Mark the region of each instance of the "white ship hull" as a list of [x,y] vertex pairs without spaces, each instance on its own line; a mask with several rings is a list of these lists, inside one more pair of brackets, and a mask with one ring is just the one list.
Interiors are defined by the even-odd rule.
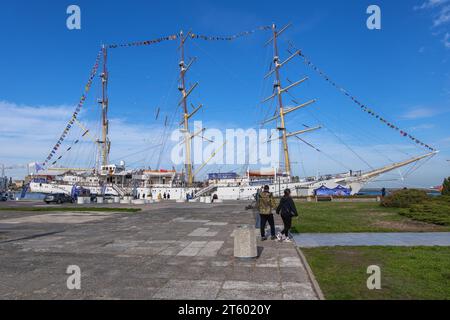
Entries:
[[[337,178],[315,182],[306,182],[269,184],[270,190],[275,196],[282,195],[285,188],[291,189],[293,196],[313,196],[316,189],[322,186],[332,189],[340,185],[347,188],[351,188],[351,195],[358,193],[361,189],[364,183],[356,181],[345,184],[336,182]],[[136,188],[134,192],[137,198],[142,199],[147,199],[151,198],[155,199],[164,194],[170,195],[170,199],[186,199],[187,195],[194,194],[202,190],[192,188],[174,187],[145,187],[143,188]],[[229,200],[248,200],[253,198],[261,186],[248,186],[221,186],[213,187],[211,191],[205,194],[216,195],[218,199]],[[57,183],[42,183],[32,182],[30,185],[30,192],[41,193],[62,193],[71,194],[73,185]],[[89,190],[91,194],[102,194],[102,186],[79,185]],[[121,196],[112,186],[107,186],[104,193],[110,195]],[[133,190],[130,188],[122,188],[128,194],[132,194]]]
[[[99,183],[83,183],[53,182],[49,183],[41,182],[30,182],[30,191],[40,193],[62,193],[71,194],[75,184],[89,190],[91,194],[103,194],[121,196],[132,194],[141,199],[155,198],[160,198],[163,194],[170,195],[170,199],[187,199],[188,195],[195,195],[195,197],[203,195],[217,195],[217,199],[230,200],[253,199],[253,197],[261,186],[248,183],[227,186],[211,184],[203,189],[196,188],[174,187],[161,185],[157,186],[132,188],[133,187],[121,187],[111,184],[102,187]],[[382,174],[429,157],[435,155],[435,152],[424,155],[367,172],[355,175],[349,174],[345,174],[330,176],[326,179],[320,179],[312,181],[269,183],[270,191],[277,196],[282,194],[284,189],[289,188],[294,196],[312,196],[318,188],[323,186],[330,189],[333,189],[340,186],[350,190],[351,195],[357,194],[365,184]]]

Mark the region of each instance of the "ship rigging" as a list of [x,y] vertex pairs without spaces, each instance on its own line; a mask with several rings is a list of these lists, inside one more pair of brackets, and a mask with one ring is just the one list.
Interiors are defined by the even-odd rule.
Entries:
[[[275,24],[229,36],[206,36],[189,31],[186,35],[182,30],[176,34],[151,40],[121,44],[102,45],[82,96],[68,124],[43,163],[42,166],[47,174],[38,171],[29,186],[32,192],[60,192],[71,193],[75,187],[83,186],[95,194],[107,194],[123,196],[129,194],[142,199],[154,198],[162,193],[170,194],[172,199],[196,198],[205,194],[213,194],[224,199],[243,199],[252,197],[258,188],[261,181],[268,182],[271,186],[272,191],[281,192],[282,188],[289,187],[297,191],[297,195],[310,195],[317,188],[322,186],[347,188],[350,195],[357,193],[364,184],[383,174],[411,164],[416,170],[418,161],[432,158],[438,151],[383,117],[351,95],[349,91],[340,86],[306,57],[302,51],[290,43],[289,56],[284,60],[280,59],[279,38],[291,25],[291,23],[278,30]],[[192,58],[186,63],[186,44],[187,40],[231,41],[248,36],[259,31],[271,31],[271,37],[265,45],[272,45],[272,56],[271,67],[264,79],[273,78],[272,94],[261,101],[262,105],[269,102],[275,102],[275,113],[263,119],[260,126],[275,122],[278,136],[269,138],[267,142],[275,140],[281,141],[283,165],[265,174],[252,172],[247,165],[245,176],[214,176],[206,184],[195,180],[198,173],[217,152],[215,151],[207,161],[194,171],[192,160],[192,145],[194,137],[203,135],[204,129],[191,131],[190,119],[203,108],[202,103],[196,107],[188,101],[199,82],[187,86],[187,74],[197,58]],[[178,40],[179,62],[178,89],[181,95],[178,105],[181,109],[180,129],[184,137],[184,168],[181,174],[174,170],[161,170],[158,163],[158,168],[154,170],[149,169],[127,170],[123,161],[119,165],[111,164],[109,158],[111,147],[109,132],[108,110],[110,105],[108,96],[109,73],[107,64],[109,50],[120,48],[155,45],[161,42]],[[313,178],[294,179],[293,174],[289,139],[293,138],[318,152],[326,155],[323,151],[302,137],[305,134],[321,129],[323,124],[312,126],[303,124],[305,128],[287,131],[287,118],[295,111],[309,107],[317,102],[316,98],[299,102],[292,93],[293,89],[308,81],[308,76],[287,84],[282,83],[282,70],[296,58],[301,59],[330,84],[347,97],[363,111],[417,145],[426,149],[427,153],[404,160],[391,163],[380,168],[374,168],[368,164],[371,170],[356,173],[351,170],[346,173]],[[78,117],[100,67],[101,97],[98,101],[101,109],[101,138],[95,138]],[[81,139],[89,139],[93,141],[98,151],[98,157],[93,166],[87,169],[58,167],[58,163],[79,144]],[[74,124],[82,129],[81,136],[71,142],[67,148],[61,148]],[[287,107],[284,99],[287,94],[296,105]],[[165,133],[160,144],[154,145],[153,150],[160,145],[162,154],[165,146]],[[156,120],[160,117],[161,108],[157,107]],[[365,161],[359,154],[346,145],[356,156]],[[166,128],[168,120],[166,115],[164,122]]]

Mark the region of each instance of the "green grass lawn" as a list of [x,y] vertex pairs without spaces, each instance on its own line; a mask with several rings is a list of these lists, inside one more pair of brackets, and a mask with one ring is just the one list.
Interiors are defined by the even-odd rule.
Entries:
[[[334,300],[340,299],[450,299],[450,247],[332,247],[314,248],[302,249],[324,294],[326,299]],[[381,269],[381,290],[371,290],[367,289],[366,281],[369,276],[366,272],[368,265],[378,265]]]
[[402,209],[381,207],[379,203],[371,202],[297,202],[296,204],[300,217],[294,218],[292,231],[298,233],[332,233],[355,232],[414,232],[437,231],[450,231],[450,226],[441,226],[430,223],[415,221],[408,217],[401,215]]
[[0,211],[29,211],[36,212],[34,211],[41,212],[50,211],[55,212],[53,211],[62,212],[66,211],[75,212],[138,212],[142,210],[139,208],[122,208],[100,207],[74,207],[60,206],[50,207],[46,206],[40,207],[32,207],[19,206],[15,207],[0,207]]

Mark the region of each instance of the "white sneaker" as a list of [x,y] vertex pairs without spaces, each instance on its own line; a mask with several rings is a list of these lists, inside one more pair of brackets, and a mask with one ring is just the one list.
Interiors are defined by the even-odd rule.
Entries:
[[286,237],[283,242],[289,243],[293,242],[291,241],[293,240],[288,237]]
[[283,239],[283,235],[280,233],[279,232],[276,236],[279,241],[282,241]]

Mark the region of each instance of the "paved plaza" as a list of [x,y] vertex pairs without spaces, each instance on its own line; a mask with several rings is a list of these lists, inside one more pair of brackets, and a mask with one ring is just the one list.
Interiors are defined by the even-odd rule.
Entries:
[[[253,213],[245,210],[246,202],[227,202],[219,204],[189,203],[178,203],[168,201],[144,206],[142,211],[137,213],[97,212],[44,212],[0,211],[0,299],[318,299],[320,295],[319,289],[314,285],[307,267],[293,244],[258,240],[259,258],[250,260],[238,260],[233,257],[233,231],[238,225],[255,223]],[[69,265],[78,265],[81,270],[81,290],[68,290],[66,283],[68,276],[65,271]]]

